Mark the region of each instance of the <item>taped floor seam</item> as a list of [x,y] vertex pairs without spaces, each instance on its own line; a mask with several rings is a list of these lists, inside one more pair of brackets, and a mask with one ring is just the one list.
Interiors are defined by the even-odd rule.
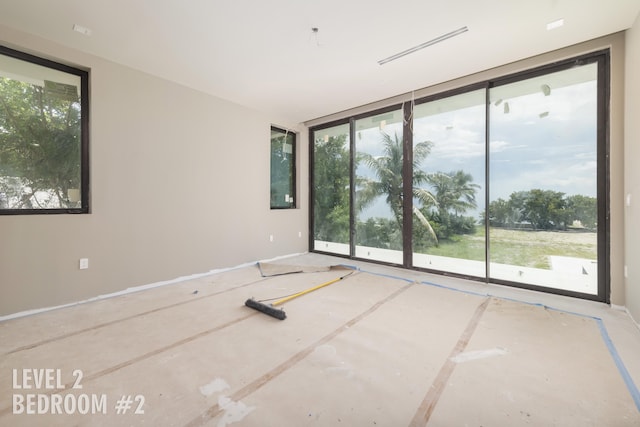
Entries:
[[410,427],[419,427],[426,426],[456,366],[456,364],[453,359],[464,351],[475,331],[482,316],[492,298],[487,296],[484,301],[477,307],[474,313],[450,354],[442,366],[428,391],[416,412],[410,424]]
[[[245,386],[231,395],[230,399],[234,401],[238,401],[253,393],[307,357],[319,346],[325,344],[346,330],[347,330],[374,312],[384,304],[392,300],[416,283],[412,281],[381,300],[368,309],[339,327],[332,332],[302,350],[268,372]],[[200,426],[208,422],[219,415],[223,410],[217,403],[185,425],[185,427],[191,427]]]
[[257,280],[231,288],[223,290],[207,295],[201,297],[183,301],[160,307],[150,310],[100,324],[54,337],[39,341],[35,343],[24,345],[3,354],[5,356],[27,350],[33,349],[37,347],[85,333],[130,320],[143,316],[155,313],[164,310],[199,301],[248,286],[271,279],[273,277],[264,277]]

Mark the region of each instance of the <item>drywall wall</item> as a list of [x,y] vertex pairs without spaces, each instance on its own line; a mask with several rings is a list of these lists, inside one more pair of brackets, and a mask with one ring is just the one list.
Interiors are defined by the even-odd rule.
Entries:
[[[13,48],[90,69],[90,131],[91,215],[58,215],[0,216],[0,316],[27,310],[64,304],[143,285],[287,254],[305,252],[307,248],[308,210],[306,129],[302,126],[279,121],[267,112],[260,112],[22,33],[0,26],[0,43]],[[272,124],[298,132],[298,210],[270,210],[270,128]],[[89,258],[89,270],[79,270],[78,262],[81,257]]]
[[640,157],[640,123],[638,119],[640,115],[640,82],[637,78],[640,74],[640,15],[636,20],[634,26],[626,32],[625,107],[625,194],[631,197],[631,205],[625,207],[625,263],[627,267],[627,277],[625,281],[626,305],[633,318],[640,324],[640,265],[638,261],[640,257],[640,167],[635,163]]
[[491,79],[530,69],[547,64],[604,49],[610,49],[611,65],[610,118],[609,134],[610,138],[610,251],[610,300],[613,305],[625,305],[624,264],[624,131],[624,112],[625,34],[621,32],[506,65],[430,87],[416,90],[412,93],[405,94],[328,116],[309,121],[304,123],[309,127],[358,114],[444,92]]

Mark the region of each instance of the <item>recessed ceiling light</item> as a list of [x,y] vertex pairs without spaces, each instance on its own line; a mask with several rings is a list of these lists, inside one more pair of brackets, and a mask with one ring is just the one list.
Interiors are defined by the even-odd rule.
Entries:
[[551,22],[546,25],[546,29],[548,30],[552,30],[563,26],[564,24],[564,19],[558,19],[558,20]]
[[80,25],[76,24],[73,25],[73,30],[87,36],[91,36],[92,32],[90,29]]

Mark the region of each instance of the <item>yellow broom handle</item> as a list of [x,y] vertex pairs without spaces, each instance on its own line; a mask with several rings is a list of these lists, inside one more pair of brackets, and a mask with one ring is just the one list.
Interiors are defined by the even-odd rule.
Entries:
[[344,277],[340,277],[316,286],[297,293],[286,297],[276,301],[271,304],[273,306],[279,305],[283,303],[303,295],[332,284],[340,280]]

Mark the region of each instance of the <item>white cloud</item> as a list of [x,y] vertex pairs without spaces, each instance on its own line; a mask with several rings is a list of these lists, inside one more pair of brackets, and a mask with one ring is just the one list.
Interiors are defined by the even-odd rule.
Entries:
[[493,153],[504,151],[510,144],[509,142],[505,141],[491,141],[490,144],[490,152]]
[[499,140],[495,140],[490,142],[490,153],[497,153],[505,151],[509,149],[524,148],[528,146],[524,144],[514,145],[507,141]]

